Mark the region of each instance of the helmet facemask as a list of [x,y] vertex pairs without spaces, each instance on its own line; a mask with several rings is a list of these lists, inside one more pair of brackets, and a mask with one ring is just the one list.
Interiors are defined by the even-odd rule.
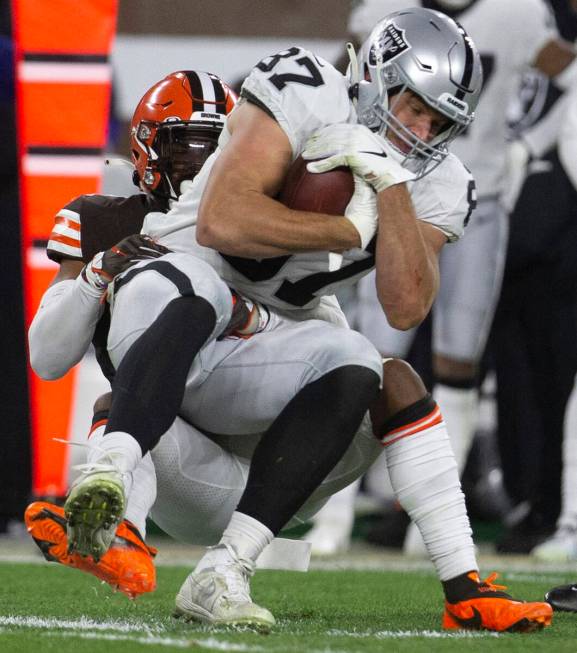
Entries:
[[194,178],[211,154],[215,151],[222,128],[222,123],[212,123],[179,122],[177,123],[165,123],[159,127],[155,141],[158,158],[155,162],[158,170],[162,172],[177,196],[180,195],[180,185],[182,181]]
[[[148,161],[142,179],[145,185],[151,188],[155,195],[169,199],[177,199],[180,195],[181,181],[193,179],[200,170],[205,162],[216,149],[223,124],[222,122],[175,121],[163,123],[148,121],[141,121],[137,130],[136,138],[147,154]],[[152,145],[149,144],[152,136]]]
[[[361,49],[356,75],[361,78],[356,85],[356,108],[359,122],[385,138],[392,134],[408,147],[408,152],[402,151],[389,141],[399,156],[401,163],[415,173],[417,178],[426,175],[447,157],[449,143],[467,128],[472,121],[482,78],[479,59],[474,59],[472,45],[464,42],[466,35],[456,23],[450,21],[450,31],[442,39],[434,32],[428,43],[422,37],[430,28],[431,18],[442,16],[443,22],[451,20],[438,13],[421,9],[398,13],[386,18],[377,25]],[[410,91],[447,120],[447,126],[438,134],[426,142],[410,131],[395,115],[398,100],[405,91]],[[454,70],[461,66],[465,47],[473,60],[476,89],[467,100],[456,97],[459,87],[453,80]],[[356,61],[351,56],[350,77],[353,82]],[[440,24],[447,31],[447,25]],[[426,42],[420,48],[421,40]]]
[[[377,70],[377,74],[385,78],[382,94],[373,101],[371,111],[379,126],[375,131],[387,139],[392,146],[404,158],[403,165],[416,174],[416,179],[425,176],[441,163],[447,156],[449,143],[465,130],[474,117],[465,115],[450,106],[441,107],[439,101],[418,91],[407,79],[403,79],[403,72],[392,64]],[[428,141],[421,139],[400,121],[395,114],[400,98],[406,92],[411,92],[448,121],[444,129]],[[408,147],[408,151],[400,150],[388,136],[392,133]]]

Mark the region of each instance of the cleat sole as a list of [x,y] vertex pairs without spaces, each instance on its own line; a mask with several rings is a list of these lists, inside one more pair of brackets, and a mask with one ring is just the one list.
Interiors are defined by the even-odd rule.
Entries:
[[116,537],[109,551],[103,555],[99,562],[95,562],[91,556],[84,557],[77,553],[67,554],[68,543],[63,508],[49,504],[38,502],[30,505],[26,510],[25,518],[28,531],[40,549],[46,560],[64,565],[91,574],[132,599],[142,594],[154,591],[156,587],[156,575],[153,560],[156,551],[146,545],[134,527],[128,521],[123,521],[116,531]]
[[65,505],[65,516],[68,522],[68,552],[93,557],[96,563],[106,551],[107,547],[102,542],[102,531],[108,531],[106,539],[112,540],[114,531],[122,518],[125,504],[123,487],[109,479],[96,477],[83,483],[72,489],[69,497]]

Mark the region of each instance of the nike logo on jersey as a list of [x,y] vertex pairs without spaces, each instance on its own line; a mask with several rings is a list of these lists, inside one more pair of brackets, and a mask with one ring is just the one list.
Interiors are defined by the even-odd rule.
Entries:
[[378,152],[372,151],[359,151],[359,153],[363,153],[370,154],[384,158],[387,158],[388,155],[383,151]]

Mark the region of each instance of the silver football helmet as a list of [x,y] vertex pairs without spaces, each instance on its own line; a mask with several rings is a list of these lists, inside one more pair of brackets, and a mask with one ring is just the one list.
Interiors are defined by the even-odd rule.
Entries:
[[[385,137],[390,130],[411,149],[408,153],[402,153],[404,164],[420,177],[429,172],[446,158],[448,144],[472,122],[480,94],[483,80],[481,60],[473,42],[461,26],[442,13],[422,8],[411,8],[390,14],[377,23],[360,50],[357,62],[352,55],[349,71],[359,122]],[[432,141],[426,142],[415,135],[393,115],[395,98],[407,90],[414,93],[430,106],[448,119],[447,126]]]

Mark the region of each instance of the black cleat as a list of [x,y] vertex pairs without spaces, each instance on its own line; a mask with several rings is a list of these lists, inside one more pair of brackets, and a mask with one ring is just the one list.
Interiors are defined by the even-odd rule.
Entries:
[[545,595],[545,601],[551,605],[555,611],[577,612],[577,583],[575,584],[565,585],[556,587],[548,591]]

